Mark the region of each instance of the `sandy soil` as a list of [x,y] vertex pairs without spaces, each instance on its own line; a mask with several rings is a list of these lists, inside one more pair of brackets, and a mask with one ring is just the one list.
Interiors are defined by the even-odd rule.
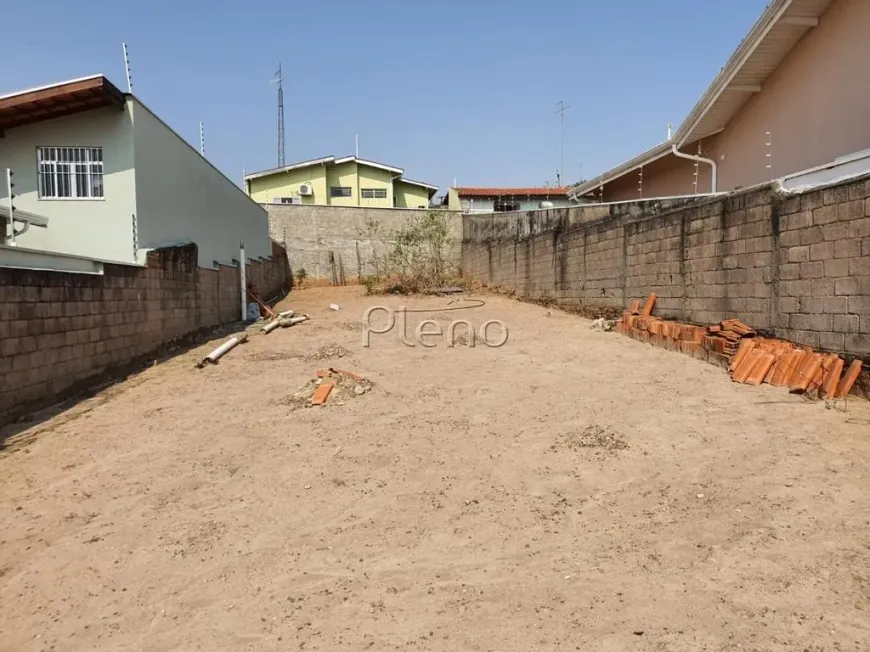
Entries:
[[[484,308],[447,313],[448,299],[413,299],[407,305],[430,308],[442,324],[460,316],[477,323],[502,318],[511,330],[504,347],[405,347],[396,334],[372,336],[372,348],[361,347],[358,323],[365,308],[377,303],[399,306],[402,299],[366,299],[356,288],[296,291],[284,304],[313,314],[315,322],[253,338],[214,367],[195,369],[193,364],[220,339],[155,366],[19,433],[0,451],[0,651],[329,650],[631,651],[810,650],[870,650],[870,408],[852,401],[844,413],[773,388],[733,385],[721,369],[611,333],[595,332],[579,317],[490,296]],[[340,397],[323,408],[298,408],[289,399],[319,368],[332,365],[361,372],[374,383],[370,393]]]

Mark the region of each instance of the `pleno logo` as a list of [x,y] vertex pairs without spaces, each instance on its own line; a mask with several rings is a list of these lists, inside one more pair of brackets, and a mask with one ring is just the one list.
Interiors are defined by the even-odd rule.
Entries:
[[[461,326],[459,333],[464,336],[464,343],[473,348],[478,340],[488,347],[497,348],[502,346],[508,341],[509,333],[507,325],[501,320],[489,320],[483,323],[477,331],[470,321],[462,319],[453,320],[444,331],[438,322],[430,319],[421,321],[414,330],[413,335],[409,338],[407,327],[407,309],[402,305],[395,311],[385,306],[373,306],[366,310],[363,316],[362,346],[368,349],[371,345],[371,335],[389,333],[398,325],[397,331],[400,340],[405,346],[414,347],[418,345],[427,348],[433,348],[446,338],[448,348],[456,346],[457,329]],[[385,323],[376,328],[372,324],[372,316],[382,311],[386,316]]]

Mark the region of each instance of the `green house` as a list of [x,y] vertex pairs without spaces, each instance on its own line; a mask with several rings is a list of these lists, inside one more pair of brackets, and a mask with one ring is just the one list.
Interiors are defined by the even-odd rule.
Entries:
[[403,169],[351,156],[340,158],[330,156],[291,164],[283,167],[245,175],[246,192],[258,203],[325,205],[378,208],[428,208],[432,198],[438,190],[437,186],[405,178]]

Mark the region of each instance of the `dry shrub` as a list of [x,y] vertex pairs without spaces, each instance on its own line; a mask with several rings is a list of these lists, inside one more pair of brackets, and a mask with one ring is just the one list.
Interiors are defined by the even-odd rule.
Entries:
[[381,253],[373,253],[368,265],[376,272],[363,280],[368,294],[409,294],[426,292],[449,284],[462,286],[463,280],[451,274],[448,263],[451,245],[447,216],[438,211],[430,211],[424,215],[418,216],[388,237],[378,222],[372,221],[367,224],[366,234],[369,239],[382,242]]

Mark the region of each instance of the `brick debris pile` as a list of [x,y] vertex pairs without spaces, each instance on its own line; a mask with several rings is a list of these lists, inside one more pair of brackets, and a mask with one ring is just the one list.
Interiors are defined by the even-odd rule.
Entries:
[[830,400],[847,396],[861,374],[862,361],[856,358],[846,369],[844,360],[838,354],[817,352],[810,347],[775,338],[760,336],[754,329],[737,319],[730,319],[714,325],[702,326],[665,320],[652,314],[657,298],[653,292],[642,307],[636,299],[617,325],[618,332],[669,350],[679,351],[729,369],[733,381],[753,385],[768,384],[785,387]]

